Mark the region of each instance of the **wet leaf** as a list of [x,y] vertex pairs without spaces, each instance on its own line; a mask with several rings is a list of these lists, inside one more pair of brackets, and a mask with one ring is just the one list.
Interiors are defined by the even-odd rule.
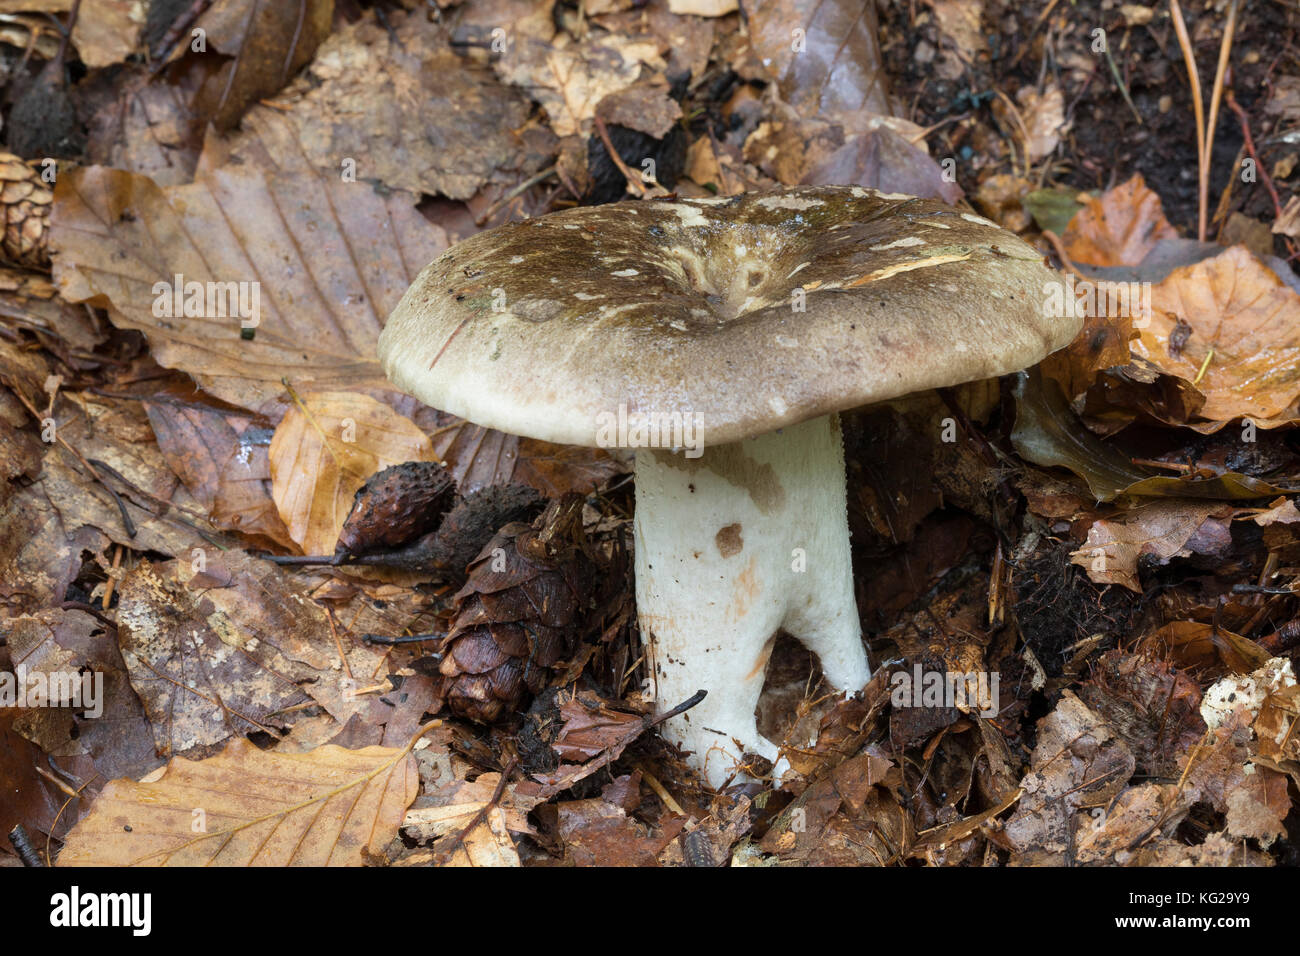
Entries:
[[[1206,261],[1177,269],[1152,290],[1153,321],[1140,331],[1140,337],[1132,346],[1133,352],[1163,370],[1193,383],[1206,397],[1199,416],[1219,422],[1247,416],[1263,420],[1286,414],[1300,396],[1300,297],[1243,247],[1237,245]],[[1190,326],[1190,333],[1181,349],[1171,349],[1171,340],[1180,321]]]
[[[754,50],[771,77],[776,80],[783,99],[802,113],[833,118],[858,111],[891,115],[886,76],[880,57],[876,9],[873,4],[849,0],[745,0],[744,6]],[[796,51],[792,38],[802,39],[803,47]]]
[[1138,175],[1096,198],[1088,197],[1061,237],[1068,254],[1074,262],[1099,266],[1138,265],[1159,239],[1178,237],[1176,231],[1164,216],[1159,196],[1147,187],[1142,176]]
[[1054,380],[1045,378],[1040,370],[1036,368],[1019,374],[1015,388],[1016,402],[1016,421],[1011,440],[1020,456],[1040,465],[1066,467],[1083,478],[1098,501],[1110,501],[1126,488],[1147,477],[1143,471],[1135,467],[1125,455],[1102,441],[1081,425],[1071,411]]

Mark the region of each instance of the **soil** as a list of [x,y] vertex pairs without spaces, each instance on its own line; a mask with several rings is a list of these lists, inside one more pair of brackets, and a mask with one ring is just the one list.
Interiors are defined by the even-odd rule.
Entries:
[[[1162,198],[1167,217],[1186,234],[1195,235],[1197,204],[1195,122],[1186,68],[1166,4],[1152,5],[1154,17],[1144,26],[1128,26],[1117,5],[1107,0],[1078,0],[1069,4],[985,2],[981,26],[991,52],[970,57],[965,72],[953,81],[940,77],[929,55],[944,43],[924,4],[896,0],[882,12],[882,52],[897,101],[907,106],[906,117],[933,131],[927,139],[933,156],[956,156],[958,183],[971,195],[989,175],[1010,170],[1010,156],[993,165],[980,144],[1003,137],[992,107],[996,89],[1014,98],[1019,88],[1038,87],[1049,74],[1061,85],[1070,130],[1057,149],[1047,185],[1060,184],[1101,191],[1140,173]],[[1295,71],[1300,13],[1278,2],[1242,3],[1233,45],[1231,88],[1246,115],[1265,170],[1295,148],[1269,139],[1279,122],[1262,108],[1279,77]],[[1208,103],[1226,15],[1222,10],[1194,11],[1187,4],[1184,13],[1195,49],[1203,96]],[[1217,120],[1209,200],[1213,209],[1234,170],[1243,139],[1240,120],[1224,102]],[[1273,202],[1261,182],[1234,191],[1232,209],[1257,218],[1272,218]],[[1130,107],[1103,56],[1091,53],[1092,31],[1105,28],[1111,57],[1133,103]],[[1282,206],[1300,186],[1293,171],[1288,182],[1276,183]],[[1096,59],[1090,76],[1068,65]],[[1058,33],[1048,29],[1064,15],[1069,28]],[[1055,11],[1038,23],[1048,5]]]

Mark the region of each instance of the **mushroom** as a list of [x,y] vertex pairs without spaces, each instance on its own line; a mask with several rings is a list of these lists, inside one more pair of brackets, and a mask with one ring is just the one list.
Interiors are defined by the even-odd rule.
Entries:
[[664,735],[684,748],[714,787],[733,777],[747,751],[775,761],[779,749],[757,731],[755,710],[776,635],[784,629],[818,656],[825,679],[839,691],[858,692],[871,676],[855,602],[846,504],[845,469],[838,412],[928,389],[996,376],[1029,366],[1072,340],[1080,320],[1053,315],[1046,302],[1055,277],[1034,248],[986,219],[935,201],[853,187],[801,187],[738,197],[641,202],[572,209],[496,228],[461,241],[423,270],[389,318],[377,350],[391,382],[429,405],[506,432],[559,443],[636,448],[635,566],[638,613],[657,707],[667,711],[702,688],[709,693],[698,706],[664,723]]

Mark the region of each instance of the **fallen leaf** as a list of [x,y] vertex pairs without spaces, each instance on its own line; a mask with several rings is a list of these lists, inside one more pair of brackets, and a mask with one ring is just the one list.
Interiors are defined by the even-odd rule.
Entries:
[[[395,192],[383,198],[365,183],[346,183],[298,169],[266,172],[246,164],[220,168],[199,176],[193,184],[163,189],[144,177],[96,167],[72,170],[59,176],[52,222],[51,244],[57,249],[56,282],[69,302],[92,300],[112,306],[108,315],[117,326],[146,332],[158,363],[190,372],[210,394],[250,410],[281,393],[286,375],[299,387],[388,386],[373,352],[381,325],[419,270],[447,245],[445,234],[422,217],[409,194]],[[175,297],[171,289],[176,277],[213,292],[243,281],[246,305],[259,305],[254,340],[241,338],[241,318],[224,307],[208,315],[205,296],[198,315],[166,316]]]
[[851,0],[746,0],[743,4],[750,31],[750,41],[768,74],[776,81],[783,100],[805,115],[836,119],[860,112],[891,116],[886,75],[880,55],[876,6]]
[[[1217,422],[1242,417],[1267,419],[1284,414],[1300,395],[1300,296],[1241,246],[1233,246],[1213,258],[1175,270],[1152,291],[1152,319],[1131,346],[1133,353],[1160,369],[1190,382],[1206,397],[1198,415]],[[1182,348],[1173,351],[1169,344],[1180,321],[1192,329]]]
[[409,461],[436,460],[429,438],[411,421],[372,397],[354,392],[322,392],[303,396],[300,404],[292,405],[277,427],[269,449],[273,498],[292,539],[308,554],[331,555],[353,504],[354,496],[370,476],[383,469]]
[[245,866],[254,865],[358,866],[378,857],[397,832],[405,810],[418,792],[418,778],[410,749],[371,747],[351,751],[331,744],[300,755],[260,750],[248,740],[232,740],[221,753],[202,762],[173,757],[160,778],[144,784],[124,778],[110,782],[68,837],[58,861],[60,866]]
[[304,75],[276,98],[275,106],[254,105],[242,121],[242,133],[230,147],[239,156],[254,148],[277,157],[297,149],[323,177],[379,183],[415,194],[440,194],[466,200],[492,179],[512,185],[537,170],[526,164],[526,144],[516,132],[528,121],[529,103],[525,96],[445,48],[441,25],[424,16],[393,11],[383,26],[372,15],[343,28],[324,42]]
[[1192,501],[1161,500],[1143,504],[1125,511],[1114,519],[1104,518],[1093,523],[1083,546],[1071,554],[1071,562],[1085,569],[1090,579],[1097,583],[1121,585],[1139,593],[1143,590],[1137,574],[1139,559],[1163,566],[1174,558],[1195,555],[1222,556],[1231,545],[1229,521],[1234,511],[1230,506]]
[[95,68],[109,66],[122,62],[135,51],[143,23],[135,0],[101,0],[95,3],[84,4],[76,19],[71,38],[81,60],[87,67]]
[[643,63],[659,70],[664,70],[658,41],[647,36],[593,33],[582,43],[549,25],[536,32],[518,33],[512,37],[506,52],[493,63],[498,73],[505,82],[526,90],[546,110],[551,130],[560,137],[588,132],[598,104],[606,96],[631,86],[639,77]]
[[1176,231],[1165,217],[1159,197],[1147,187],[1142,176],[1138,174],[1131,179],[1096,198],[1080,196],[1084,203],[1060,237],[1072,261],[1099,266],[1138,265],[1159,239],[1178,237]]
[[195,29],[203,30],[208,45],[233,59],[206,82],[198,97],[202,112],[212,117],[219,129],[228,130],[236,125],[248,105],[280,90],[311,57],[332,27],[335,0],[304,0],[298,3],[271,3],[260,0],[221,0],[206,9],[195,23]]
[[367,700],[355,694],[360,684],[353,673],[367,679],[378,671],[384,650],[364,644],[355,633],[381,632],[395,624],[368,614],[349,614],[354,630],[336,628],[346,659],[340,659],[340,643],[336,643],[323,610],[307,597],[308,580],[236,551],[220,553],[214,550],[189,560],[156,565],[143,561],[127,573],[119,589],[118,638],[131,680],[151,721],[158,751],[166,755],[216,746],[231,736],[279,726],[275,712],[313,699],[342,723],[367,708]]
[[1030,164],[1038,163],[1052,154],[1070,127],[1064,116],[1064,97],[1059,85],[1050,81],[1041,93],[1030,87],[1023,88],[1017,96],[1024,125],[1024,130],[1017,128],[1024,140],[1023,146]]
[[1023,793],[1014,815],[1005,824],[1005,834],[1016,850],[1012,860],[1035,864],[1060,865],[1068,861],[1073,847],[1074,818],[1082,807],[1105,806],[1127,786],[1135,767],[1134,757],[1122,741],[1116,738],[1104,720],[1082,703],[1076,695],[1067,689],[1053,711],[1038,723],[1038,738],[1031,757],[1031,768],[1019,783]]
[[21,711],[13,726],[53,757],[88,755],[105,781],[120,776],[140,777],[156,768],[160,762],[155,750],[154,738],[144,710],[131,687],[114,632],[84,610],[47,608],[28,616],[19,616],[0,621],[0,635],[5,636],[15,670],[20,667],[29,675],[42,674],[52,682],[59,679],[81,681],[83,673],[89,675],[93,700],[85,699],[79,708],[53,706]]

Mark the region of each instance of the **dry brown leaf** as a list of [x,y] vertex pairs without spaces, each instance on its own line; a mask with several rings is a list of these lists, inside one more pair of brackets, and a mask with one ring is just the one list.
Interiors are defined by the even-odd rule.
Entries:
[[98,0],[98,2],[82,4],[72,32],[72,41],[82,62],[92,68],[109,66],[123,61],[135,51],[143,23],[137,0]]
[[527,31],[512,35],[506,52],[494,61],[494,65],[503,80],[527,91],[546,110],[551,129],[559,137],[588,132],[598,104],[606,96],[630,86],[638,79],[643,63],[659,71],[665,70],[658,41],[647,36],[608,34],[590,37],[584,42],[575,41],[567,32],[555,32],[553,25],[531,21]]
[[248,105],[281,89],[312,56],[318,46],[329,34],[333,21],[334,0],[304,0],[292,3],[264,2],[260,0],[220,0],[207,9],[195,24],[195,28],[203,30],[210,48],[234,58],[207,81],[197,98],[202,112],[211,117],[219,129],[227,130],[236,125]]
[[1101,519],[1093,523],[1083,546],[1071,554],[1071,562],[1085,569],[1090,579],[1097,583],[1119,584],[1139,593],[1143,590],[1137,574],[1140,557],[1162,565],[1176,557],[1223,554],[1231,544],[1229,525],[1234,508],[1222,504],[1182,500],[1165,500],[1151,502],[1126,511],[1116,518]]
[[1084,198],[1084,206],[1076,213],[1061,238],[1069,256],[1075,262],[1099,266],[1138,265],[1159,239],[1176,238],[1177,232],[1164,215],[1159,197],[1147,187],[1142,176],[1138,174],[1128,181],[1095,198]]
[[820,116],[827,119],[846,118],[859,113],[892,115],[885,70],[881,61],[875,5],[851,0],[748,0],[744,3],[753,49],[770,76],[777,82],[783,100],[807,116]]
[[1024,88],[1017,96],[1025,129],[1019,131],[1022,137],[1028,137],[1024,144],[1029,164],[1037,163],[1049,156],[1056,148],[1061,138],[1069,129],[1064,113],[1064,96],[1059,86],[1052,81],[1041,94],[1029,86]]
[[[1152,289],[1152,318],[1131,346],[1134,355],[1144,358],[1160,369],[1193,383],[1206,397],[1199,416],[1216,422],[1247,416],[1264,420],[1284,414],[1300,394],[1300,296],[1240,245],[1199,263],[1177,269]],[[1181,348],[1171,350],[1170,341],[1181,321],[1192,329]]]
[[200,762],[173,757],[162,776],[146,784],[123,778],[108,783],[85,817],[69,835],[58,861],[61,866],[169,865],[174,866],[356,866],[378,857],[396,834],[404,812],[418,792],[418,775],[410,749],[374,747],[351,751],[331,744],[300,755],[261,750],[246,739],[232,741],[220,754]]
[[446,49],[441,26],[426,16],[393,11],[384,27],[370,17],[344,27],[322,45],[305,75],[277,97],[275,106],[253,106],[241,123],[243,134],[232,146],[236,153],[246,153],[251,140],[277,158],[298,150],[321,173],[335,179],[345,174],[362,181],[378,181],[390,187],[466,200],[495,177],[512,185],[535,170],[516,170],[524,160],[525,143],[517,132],[527,122],[531,104],[521,92],[501,84],[491,72],[472,68],[465,59]]
[[292,539],[308,554],[332,554],[356,493],[370,476],[387,467],[409,461],[436,461],[430,439],[411,421],[370,396],[352,392],[325,392],[303,396],[301,403],[291,407],[277,427],[269,451],[274,501]]
[[146,82],[147,67],[135,67],[136,80],[125,90],[116,85],[92,91],[104,98],[93,101],[97,108],[87,121],[87,165],[102,165],[151,177],[160,186],[182,185],[191,181],[202,149],[205,123],[194,107],[194,96],[206,78],[218,68],[215,57],[186,57],[169,69],[165,81]]
[[968,60],[973,56],[989,49],[981,26],[982,0],[928,0],[939,30],[961,57]]
[[28,674],[42,673],[53,681],[61,676],[81,680],[81,673],[93,675],[97,714],[87,699],[85,707],[39,707],[18,710],[13,729],[40,745],[49,756],[66,758],[88,755],[104,781],[123,775],[140,776],[153,770],[160,763],[146,714],[130,684],[114,633],[85,611],[47,607],[29,616],[17,616],[0,621],[0,636],[6,639],[15,671],[21,667]]
[[[287,376],[299,387],[387,385],[373,352],[382,323],[420,269],[447,246],[445,233],[422,217],[409,194],[397,192],[382,197],[366,183],[346,183],[302,169],[265,172],[246,162],[202,173],[192,185],[162,189],[145,177],[97,167],[73,170],[58,176],[50,242],[57,251],[56,280],[65,299],[109,305],[113,324],[146,332],[157,362],[190,372],[211,395],[253,410],[282,391],[281,379]],[[156,284],[171,285],[179,273],[186,283],[248,283],[249,303],[256,287],[261,314],[252,342],[241,338],[241,318],[210,315],[173,318],[155,314]]]
[[367,700],[354,692],[380,671],[384,650],[363,643],[356,633],[385,632],[396,623],[363,611],[367,602],[357,602],[354,612],[338,615],[351,623],[332,632],[323,610],[309,599],[310,579],[300,574],[292,575],[242,552],[207,550],[185,560],[154,566],[145,560],[127,573],[119,589],[118,638],[130,677],[152,723],[157,748],[163,755],[213,747],[230,737],[280,723],[274,712],[314,699],[341,723],[369,709]]
[[1023,862],[1056,865],[1064,863],[1073,846],[1074,818],[1081,808],[1108,805],[1112,798],[1124,790],[1136,767],[1133,755],[1111,731],[1105,721],[1067,690],[1053,711],[1039,722],[1038,739],[1031,758],[1031,768],[1019,784],[1024,792],[1014,815],[1007,821],[1005,832]]

